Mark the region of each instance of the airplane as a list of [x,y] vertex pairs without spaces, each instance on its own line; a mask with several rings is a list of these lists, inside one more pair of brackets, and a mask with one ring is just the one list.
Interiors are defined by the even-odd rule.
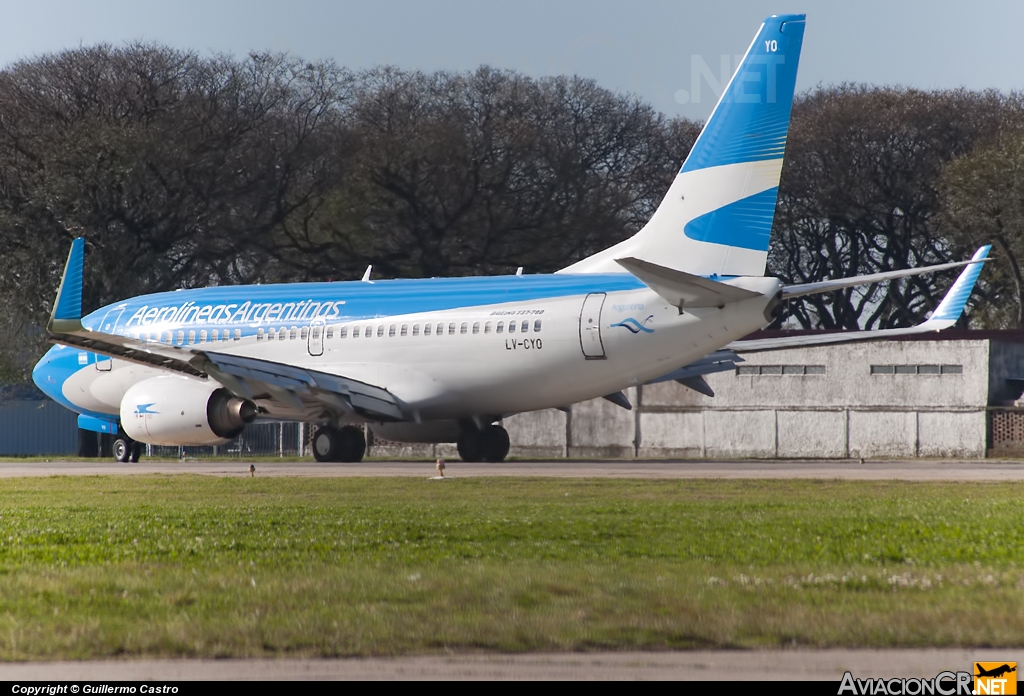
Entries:
[[[671,379],[713,395],[703,375],[735,368],[743,351],[886,337],[945,329],[958,320],[990,249],[984,246],[968,261],[796,285],[764,275],[805,25],[805,15],[776,15],[764,20],[658,209],[640,231],[624,241],[551,274],[419,279],[372,280],[369,267],[360,281],[214,287],[149,294],[117,302],[81,316],[85,238],[74,239],[46,330],[54,344],[34,368],[33,380],[48,396],[76,412],[80,429],[111,434],[115,459],[137,461],[143,445],[213,445],[227,443],[255,420],[313,423],[312,451],[318,461],[360,462],[365,452],[364,425],[380,438],[408,442],[454,442],[465,461],[502,461],[511,445],[500,419],[513,414],[568,405],[600,396],[629,409],[625,388]],[[742,341],[771,322],[785,299],[962,266],[966,267],[930,319],[912,328]]]
[[989,677],[998,678],[1008,673],[1016,671],[1016,666],[1011,667],[1010,665],[1005,663],[1002,665],[989,670],[982,668],[979,663],[975,663],[978,671],[974,676],[979,677]]

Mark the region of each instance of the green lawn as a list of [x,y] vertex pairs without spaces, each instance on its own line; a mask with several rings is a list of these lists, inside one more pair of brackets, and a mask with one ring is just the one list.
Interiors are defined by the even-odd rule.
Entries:
[[438,481],[396,478],[217,478],[196,476],[0,478],[0,659],[58,659],[125,655],[208,656],[396,654],[450,650],[550,650],[788,646],[1024,646],[1024,528],[1020,505],[1024,484],[684,480],[678,481],[485,478]]

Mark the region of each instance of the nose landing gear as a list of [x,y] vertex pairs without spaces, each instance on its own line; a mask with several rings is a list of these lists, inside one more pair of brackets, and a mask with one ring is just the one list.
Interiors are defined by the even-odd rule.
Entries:
[[135,441],[122,433],[116,436],[111,444],[111,452],[117,462],[124,463],[138,463],[143,450],[143,443]]

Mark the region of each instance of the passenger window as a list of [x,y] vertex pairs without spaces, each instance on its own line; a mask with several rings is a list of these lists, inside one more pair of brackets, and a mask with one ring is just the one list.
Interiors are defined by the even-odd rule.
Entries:
[[364,338],[368,338],[372,337],[373,333],[373,327],[371,326],[366,326],[364,332]]
[[296,327],[291,327],[290,331],[289,332],[289,340],[294,340],[297,338],[298,332]]
[[205,330],[201,330],[200,333],[200,343],[205,343],[207,339],[207,331]]
[[322,332],[322,327],[316,326],[311,329],[312,333],[312,338],[317,341],[320,337]]
[[444,329],[444,324],[442,323],[438,323],[436,327],[436,331],[435,332],[437,336],[439,336],[443,335]]
[[234,340],[237,341],[241,339],[241,330],[239,329],[235,329],[234,332]]
[[417,323],[412,326],[412,335],[414,336],[418,336],[420,327]]
[[306,340],[308,336],[308,331],[307,327],[302,327],[300,331],[300,335],[302,340]]
[[396,334],[397,329],[396,325],[390,325],[388,333],[389,337],[394,337]]
[[342,326],[339,330],[339,338],[343,339],[347,337],[348,330],[348,326]]
[[333,338],[334,331],[333,327],[330,327],[326,329],[325,338],[329,339]]
[[468,333],[468,324],[464,321],[461,325],[460,330],[460,334],[464,334],[463,335]]
[[521,333],[527,333],[529,330],[529,322],[528,320],[524,320],[521,325],[520,329]]
[[182,331],[178,331],[177,334],[177,341],[176,341],[178,345],[182,345],[184,342],[184,332]]
[[504,329],[504,322],[500,320],[497,324],[496,329],[496,333],[500,334],[503,333]]
[[402,324],[401,329],[400,335],[404,337],[408,335],[408,325]]
[[264,329],[260,328],[259,328],[257,332],[257,341],[262,341],[264,338]]
[[283,327],[278,331],[278,340],[286,340],[287,333],[287,329]]
[[[432,325],[430,324],[426,324],[424,325],[423,334],[425,336],[430,336],[431,334],[432,329]],[[415,333],[415,329],[414,327],[414,331]]]
[[514,321],[510,321],[508,325],[508,333],[513,334],[511,333],[515,333],[516,329],[516,322]]
[[484,327],[484,333],[487,334],[491,333],[491,322],[485,322]]
[[267,341],[271,341],[275,340],[276,336],[276,331],[272,329],[268,329],[267,332]]
[[215,330],[211,332],[210,338],[211,342],[217,342],[219,339],[219,330]]
[[361,327],[357,326],[353,328],[352,333],[352,337],[357,339],[360,335],[360,328]]
[[536,333],[541,331],[541,326],[542,324],[540,319],[539,319],[534,322],[534,332]]
[[480,323],[478,322],[474,322],[472,332],[474,334],[478,334],[480,329]]
[[450,335],[454,335],[456,331],[456,326],[454,322],[450,322],[448,328],[448,334]]
[[385,328],[382,324],[377,327],[377,336],[379,337],[383,337],[384,335]]

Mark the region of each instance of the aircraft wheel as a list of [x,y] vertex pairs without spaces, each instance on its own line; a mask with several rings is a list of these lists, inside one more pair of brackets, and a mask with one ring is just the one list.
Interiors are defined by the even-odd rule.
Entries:
[[315,460],[319,462],[329,462],[336,461],[339,437],[336,429],[329,426],[323,426],[314,433],[312,440],[312,448]]
[[320,462],[360,462],[365,454],[366,446],[365,437],[361,429],[353,426],[345,426],[339,429],[331,426],[323,426],[317,430],[313,436],[312,447],[315,459]]
[[345,426],[337,431],[338,449],[336,461],[345,462],[357,462],[361,461],[365,454],[366,448],[366,441],[364,433],[362,429],[354,426]]
[[137,463],[139,460],[144,450],[144,444],[140,442],[133,441],[130,450],[130,454],[129,461],[132,463]]
[[122,435],[114,439],[111,447],[113,456],[117,462],[126,463],[131,459],[131,451],[133,442],[127,437]]
[[483,432],[474,428],[467,428],[460,434],[457,444],[457,450],[461,458],[465,462],[478,462],[483,461],[485,452],[485,438]]
[[510,448],[510,441],[508,433],[502,426],[496,425],[492,425],[482,431],[483,439],[483,453],[482,460],[489,462],[500,462],[504,460],[508,453]]

